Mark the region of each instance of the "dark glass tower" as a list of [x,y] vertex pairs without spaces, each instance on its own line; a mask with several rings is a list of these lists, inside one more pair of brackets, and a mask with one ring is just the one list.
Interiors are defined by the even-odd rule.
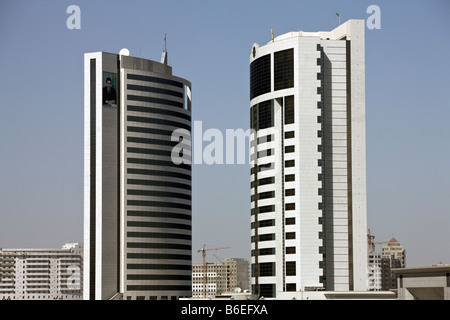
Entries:
[[182,163],[173,163],[172,154],[175,146],[180,146],[180,140],[172,138],[174,131],[181,129],[191,133],[191,84],[186,80],[172,75],[172,69],[165,61],[159,62],[132,57],[126,54],[96,53],[85,53],[85,237],[84,299],[174,299],[191,296],[191,270],[192,266],[191,247],[191,169],[190,137],[185,136],[182,142],[185,152]]

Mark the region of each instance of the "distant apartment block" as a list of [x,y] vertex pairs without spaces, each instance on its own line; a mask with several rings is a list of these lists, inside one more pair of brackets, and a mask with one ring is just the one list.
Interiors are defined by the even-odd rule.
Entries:
[[381,264],[382,260],[381,258],[381,254],[373,251],[370,251],[368,255],[368,291],[381,291],[382,285],[382,274],[381,270],[382,270]]
[[397,275],[391,270],[401,268],[405,268],[405,247],[394,238],[392,238],[386,245],[382,247],[382,259],[385,261],[384,264],[382,280],[382,290],[397,289]]
[[223,293],[238,292],[242,292],[250,289],[249,268],[249,263],[247,260],[240,258],[229,258],[220,263],[215,263],[207,262],[205,266],[206,268],[206,277],[204,277],[203,264],[201,263],[197,263],[193,264],[192,273],[192,297],[197,298],[212,298]]
[[82,300],[82,277],[83,255],[83,245],[74,243],[72,244],[66,244],[60,249],[0,249],[0,300],[54,300],[58,299],[67,300]]
[[[368,240],[368,291],[385,291],[397,288],[397,276],[393,271],[393,269],[401,268],[405,268],[405,248],[394,237],[390,241],[376,242],[373,241],[375,237],[371,235],[369,229]],[[382,247],[382,252],[377,252],[375,245],[377,244],[388,244]]]

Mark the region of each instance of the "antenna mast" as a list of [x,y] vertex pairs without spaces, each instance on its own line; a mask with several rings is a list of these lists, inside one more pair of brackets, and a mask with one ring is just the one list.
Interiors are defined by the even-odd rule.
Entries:
[[161,57],[161,61],[159,61],[163,64],[166,64],[166,66],[168,62],[167,53],[167,46],[166,35],[165,33],[164,40],[164,49]]

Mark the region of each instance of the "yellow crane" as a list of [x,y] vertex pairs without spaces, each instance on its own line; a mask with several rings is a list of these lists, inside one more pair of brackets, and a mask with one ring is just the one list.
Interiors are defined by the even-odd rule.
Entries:
[[227,249],[231,247],[212,248],[206,249],[205,243],[202,248],[196,251],[202,253],[203,272],[203,297],[206,298],[206,251],[211,251],[216,250]]
[[374,240],[375,236],[370,233],[370,228],[368,231],[368,236],[367,234],[368,240],[368,245],[369,249],[371,249],[374,253],[375,249],[375,244],[380,244],[389,243],[389,241],[375,242]]

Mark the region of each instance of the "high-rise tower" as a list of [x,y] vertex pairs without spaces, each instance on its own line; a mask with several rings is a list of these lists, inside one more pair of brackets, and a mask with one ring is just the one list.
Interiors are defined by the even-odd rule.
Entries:
[[101,52],[86,53],[84,57],[85,94],[84,207],[84,299],[108,299],[120,297],[124,299],[175,299],[191,295],[191,170],[190,135],[185,135],[181,142],[185,144],[183,158],[189,161],[173,161],[174,146],[180,144],[180,135],[171,136],[177,129],[191,132],[191,84],[187,80],[174,76],[164,53],[161,63],[129,56],[128,50],[123,49],[119,55]]
[[263,46],[253,45],[250,55],[250,111],[251,127],[256,136],[252,138],[251,181],[252,293],[275,298],[278,292],[313,290],[344,291],[367,291],[366,188],[365,140],[365,87],[364,20],[350,20],[331,31],[327,32],[293,32],[278,36]]

